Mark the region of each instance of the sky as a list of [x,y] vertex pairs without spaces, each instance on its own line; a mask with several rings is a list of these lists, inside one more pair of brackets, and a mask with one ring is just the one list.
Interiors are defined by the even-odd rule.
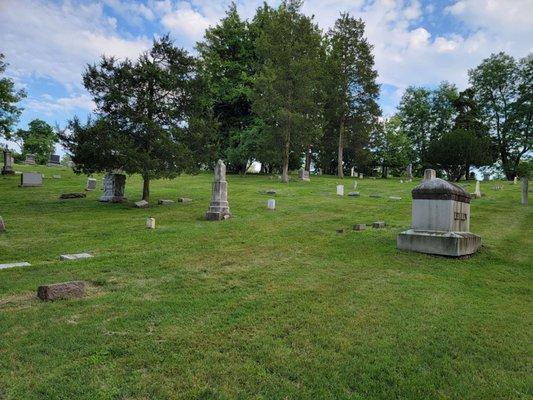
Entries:
[[[169,32],[177,45],[195,53],[195,43],[202,40],[206,28],[215,25],[224,15],[231,0],[103,0],[89,1],[67,0],[48,1],[42,0],[0,0],[0,52],[4,53],[9,64],[7,75],[15,80],[17,87],[26,89],[28,96],[21,104],[24,109],[18,127],[25,128],[30,121],[36,118],[64,127],[67,120],[78,114],[83,120],[93,109],[94,104],[83,86],[81,76],[86,64],[97,62],[103,54],[120,58],[135,58],[150,46],[153,39]],[[461,89],[468,85],[467,71],[477,65],[492,53],[504,51],[518,58],[533,52],[533,0],[306,0],[302,12],[313,17],[324,32],[333,25],[340,12],[347,12],[366,21],[366,36],[374,47],[375,61],[381,87],[380,103],[385,116],[394,113],[403,92],[410,85],[434,87],[444,80],[454,83]],[[242,18],[251,18],[263,0],[236,0],[237,7]],[[280,1],[267,1],[272,6],[278,5]]]

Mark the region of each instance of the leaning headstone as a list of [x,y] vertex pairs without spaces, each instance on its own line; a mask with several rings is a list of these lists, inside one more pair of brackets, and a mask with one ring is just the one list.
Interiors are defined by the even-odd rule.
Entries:
[[147,201],[143,200],[140,201],[136,202],[135,201],[135,206],[138,208],[147,208],[149,207],[149,203]]
[[356,224],[355,226],[354,224],[353,230],[356,231],[361,231],[366,229],[366,224]]
[[71,281],[73,282],[68,282],[39,286],[37,290],[37,296],[42,300],[55,300],[60,299],[77,298],[85,296],[85,282],[81,281]]
[[79,253],[75,254],[68,254],[60,255],[60,259],[61,261],[72,260],[76,260],[81,259],[90,258],[94,257],[91,254],[87,253]]
[[24,163],[28,165],[35,165],[36,163],[35,159],[35,155],[33,154],[28,154],[27,153],[26,158]]
[[276,203],[275,199],[268,199],[267,204],[267,208],[271,210],[275,210]]
[[15,263],[12,263],[0,264],[0,269],[6,269],[10,268],[19,267],[31,266],[31,264],[27,262],[19,262]]
[[30,172],[26,172],[21,174],[21,181],[20,186],[23,187],[35,187],[42,186],[43,181],[43,177],[42,174],[38,173]]
[[480,185],[480,181],[477,181],[476,179],[476,183],[474,195],[477,198],[481,198]]
[[475,253],[481,245],[481,238],[469,232],[470,214],[470,202],[471,198],[467,191],[460,186],[435,177],[435,170],[426,170],[423,182],[412,190],[412,225],[410,229],[401,233],[397,236],[397,247],[400,249],[432,254],[457,257]]
[[146,228],[149,229],[155,229],[155,218],[151,217],[149,217],[148,219],[147,217]]
[[4,221],[2,217],[0,215],[0,233],[5,232],[6,230]]
[[124,196],[124,192],[126,177],[124,174],[112,173],[108,173],[105,177],[103,183],[103,188],[104,194],[100,197],[99,201],[104,202],[121,202],[127,200]]
[[523,177],[522,180],[522,189],[521,204],[524,205],[528,205],[528,177]]
[[93,191],[96,189],[97,185],[97,180],[94,178],[89,177],[87,180],[86,189],[84,190],[89,191]]
[[160,205],[166,205],[173,204],[174,202],[174,200],[160,199],[158,201],[159,206]]
[[336,194],[340,196],[344,196],[344,185],[337,185],[336,188]]
[[206,220],[221,220],[229,218],[231,215],[227,198],[226,166],[222,160],[218,160],[215,166],[214,175],[214,181],[212,185],[212,197],[210,205],[206,215]]
[[47,164],[47,166],[60,166],[60,156],[58,155],[52,154],[54,155],[51,155],[49,160]]
[[3,175],[12,175],[14,174],[13,165],[13,158],[11,153],[7,148],[3,150],[3,160],[4,164],[1,173]]
[[310,181],[309,173],[310,172],[303,169],[300,169],[298,172],[299,179],[305,181]]
[[375,221],[377,222],[373,222],[372,227],[375,229],[380,229],[385,228],[386,225],[384,221]]

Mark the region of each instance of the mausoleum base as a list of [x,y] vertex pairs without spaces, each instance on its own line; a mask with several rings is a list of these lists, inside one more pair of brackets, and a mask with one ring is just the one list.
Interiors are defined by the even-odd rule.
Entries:
[[476,252],[481,245],[481,237],[469,232],[422,231],[410,229],[401,233],[397,237],[397,247],[400,249],[430,254],[434,254],[453,257],[458,257],[472,254]]

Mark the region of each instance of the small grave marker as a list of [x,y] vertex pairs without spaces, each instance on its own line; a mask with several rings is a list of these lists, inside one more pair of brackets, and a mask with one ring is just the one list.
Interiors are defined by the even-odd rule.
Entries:
[[78,253],[76,254],[68,254],[60,255],[60,260],[62,261],[75,260],[88,258],[92,258],[94,256],[88,253]]
[[353,230],[356,231],[361,231],[366,229],[366,224],[356,224],[355,226],[354,224]]
[[146,227],[148,229],[155,229],[155,218],[151,217],[149,217],[147,218]]
[[166,205],[173,204],[174,202],[174,200],[160,199],[158,201],[159,206],[160,205]]
[[37,296],[42,300],[55,300],[60,299],[77,298],[85,296],[85,282],[81,281],[71,281],[73,282],[68,282],[45,285],[39,286],[37,290]]
[[386,225],[384,221],[377,221],[373,223],[372,226],[374,229],[378,229],[385,228]]
[[336,194],[340,196],[344,196],[344,185],[337,185],[336,188]]
[[15,263],[12,263],[0,264],[0,269],[4,269],[16,267],[20,267],[31,266],[31,264],[27,262],[19,262]]
[[136,202],[135,201],[135,206],[138,208],[147,208],[149,207],[149,203],[147,201],[143,200],[140,201]]
[[93,191],[96,189],[97,185],[97,180],[94,178],[90,178],[90,176],[87,180],[86,189],[84,190],[89,191]]
[[85,198],[87,194],[79,192],[75,192],[73,193],[64,193],[59,196],[60,199],[70,199],[81,198]]
[[268,199],[267,204],[267,208],[271,210],[275,210],[276,203],[275,199]]
[[39,173],[31,172],[26,173],[26,172],[21,174],[21,181],[20,186],[23,187],[37,187],[42,186],[43,180],[43,175]]

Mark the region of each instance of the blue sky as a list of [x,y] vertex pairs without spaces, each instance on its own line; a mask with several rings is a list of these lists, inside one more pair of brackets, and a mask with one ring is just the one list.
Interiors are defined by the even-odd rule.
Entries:
[[[33,118],[40,118],[52,124],[57,122],[61,126],[74,115],[85,117],[91,111],[93,104],[81,82],[81,74],[86,64],[96,62],[102,54],[134,58],[149,46],[153,38],[169,32],[177,45],[194,52],[194,44],[202,39],[205,28],[216,23],[222,17],[230,2],[225,0],[108,0],[88,1],[66,0],[47,1],[41,0],[0,0],[0,52],[4,53],[9,64],[8,75],[28,91],[28,98],[23,102],[24,110],[19,126],[24,128]],[[386,116],[393,113],[404,89],[410,85],[435,86],[444,79],[456,83],[461,89],[467,85],[467,70],[494,52],[505,51],[516,57],[522,57],[533,51],[533,25],[530,21],[533,11],[533,0],[441,0],[435,1],[402,0],[306,0],[302,11],[313,16],[321,28],[327,30],[343,10],[365,20],[367,37],[374,46],[375,59],[382,91],[380,102]],[[263,0],[238,0],[236,5],[243,17],[250,18]],[[270,5],[277,5],[280,1],[270,1]]]

